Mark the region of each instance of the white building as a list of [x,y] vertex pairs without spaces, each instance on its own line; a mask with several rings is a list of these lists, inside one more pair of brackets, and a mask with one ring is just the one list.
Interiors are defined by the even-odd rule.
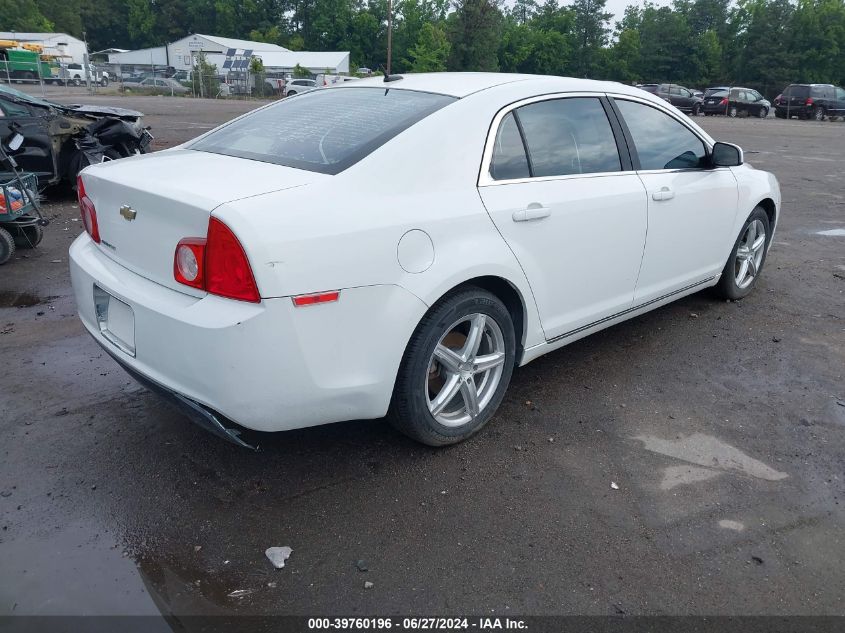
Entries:
[[272,52],[288,52],[286,48],[268,43],[198,34],[192,34],[165,46],[108,54],[109,65],[119,65],[123,71],[154,67],[171,67],[177,70],[189,70],[194,67],[196,54],[202,52],[207,56],[216,55],[225,55],[230,50],[251,50],[255,53]]
[[52,55],[62,58],[61,61],[69,63],[83,63],[87,48],[85,42],[65,33],[42,33],[9,31],[0,33],[0,40],[13,40],[23,43],[31,43],[41,45],[45,54]]
[[245,51],[251,51],[251,55],[261,58],[266,71],[287,73],[292,71],[295,66],[299,65],[310,70],[314,75],[328,71],[332,74],[344,74],[349,72],[350,52],[323,52],[293,51],[274,44],[199,34],[192,34],[165,46],[122,52],[108,53],[108,61],[115,71],[124,74],[158,68],[172,67],[176,70],[191,70],[195,66],[197,54],[201,52],[205,55],[208,63],[216,65],[219,73],[226,74],[224,64],[228,55],[233,52],[243,56]]

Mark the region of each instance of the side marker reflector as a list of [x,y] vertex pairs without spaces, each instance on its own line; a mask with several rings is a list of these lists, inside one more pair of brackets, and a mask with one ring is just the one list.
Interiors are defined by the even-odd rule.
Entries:
[[322,293],[296,296],[292,298],[293,302],[296,307],[301,307],[330,302],[334,302],[339,300],[340,291],[331,291]]

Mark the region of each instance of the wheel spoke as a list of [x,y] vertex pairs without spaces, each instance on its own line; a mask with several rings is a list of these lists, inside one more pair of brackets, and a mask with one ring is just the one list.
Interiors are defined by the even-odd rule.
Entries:
[[472,318],[470,329],[468,333],[466,342],[461,352],[461,357],[463,361],[469,361],[475,358],[481,343],[486,323],[486,316],[483,314],[477,314]]
[[757,234],[757,227],[756,222],[752,222],[748,227],[746,234],[745,245],[749,247],[753,244],[756,238]]
[[504,363],[505,357],[504,352],[497,352],[476,357],[473,366],[473,373],[482,373],[498,366]]
[[748,259],[743,259],[741,264],[740,269],[736,276],[736,281],[737,285],[741,285],[745,279],[748,272],[749,266]]
[[434,400],[429,402],[429,408],[432,415],[435,416],[441,413],[446,406],[453,400],[462,386],[462,382],[458,374],[451,374],[442,388]]
[[748,268],[749,275],[753,278],[757,273],[757,265],[753,256],[747,260]]
[[457,373],[462,360],[458,353],[442,344],[438,344],[435,349],[434,356],[443,367],[450,373]]
[[751,246],[751,250],[756,253],[764,246],[766,239],[765,234],[763,234],[758,236]]
[[473,418],[478,415],[479,411],[477,387],[473,379],[469,377],[469,379],[460,381],[460,391],[466,406],[467,413]]

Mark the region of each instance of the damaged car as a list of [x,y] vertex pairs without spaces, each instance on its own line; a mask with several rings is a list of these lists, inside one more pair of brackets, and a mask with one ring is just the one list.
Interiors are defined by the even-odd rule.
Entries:
[[142,122],[143,113],[132,110],[108,106],[80,105],[67,105],[51,102],[22,92],[0,84],[0,138],[8,138],[17,132],[27,140],[16,157],[21,170],[37,175],[39,189],[65,181],[75,186],[77,174],[88,165],[147,152],[153,137]]

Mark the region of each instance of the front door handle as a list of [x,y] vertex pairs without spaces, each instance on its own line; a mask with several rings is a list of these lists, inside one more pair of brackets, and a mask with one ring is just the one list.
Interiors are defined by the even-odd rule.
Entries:
[[527,208],[519,210],[513,212],[512,216],[513,222],[519,222],[530,221],[545,218],[550,215],[550,209],[537,203],[530,203]]
[[675,195],[673,191],[669,188],[664,186],[660,190],[652,192],[652,198],[656,201],[660,201],[671,200]]

